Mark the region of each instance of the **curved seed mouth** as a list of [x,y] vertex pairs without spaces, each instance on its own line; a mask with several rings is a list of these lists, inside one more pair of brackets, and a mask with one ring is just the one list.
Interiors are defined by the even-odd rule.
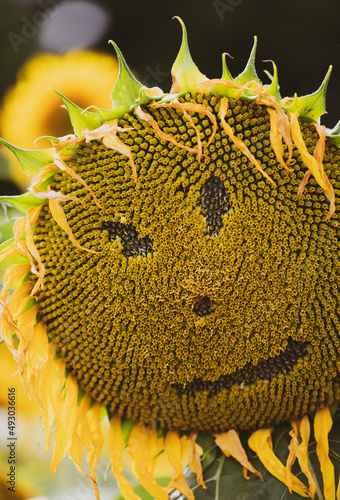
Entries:
[[210,395],[214,395],[223,389],[229,389],[236,384],[241,388],[254,383],[259,380],[270,380],[281,373],[287,375],[295,366],[300,358],[303,358],[307,353],[308,343],[296,341],[290,339],[286,349],[275,356],[266,359],[260,362],[255,366],[248,362],[242,369],[238,370],[234,373],[221,376],[217,381],[208,381],[198,378],[186,384],[181,384],[175,383],[171,385],[182,394],[194,395],[196,391],[208,391]]

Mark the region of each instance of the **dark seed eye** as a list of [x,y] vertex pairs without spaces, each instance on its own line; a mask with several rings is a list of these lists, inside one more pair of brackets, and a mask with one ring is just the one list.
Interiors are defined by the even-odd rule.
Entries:
[[193,306],[193,311],[198,315],[196,316],[202,317],[206,316],[212,313],[213,312],[211,300],[210,301],[209,297],[206,296],[204,297],[199,298]]
[[223,215],[229,211],[231,205],[227,191],[223,183],[220,178],[214,175],[211,176],[202,187],[200,195],[199,202],[202,208],[202,213],[206,219],[207,223],[206,233],[211,236],[217,236],[222,228],[223,225],[222,220]]
[[114,241],[118,237],[120,237],[123,248],[123,253],[126,257],[137,255],[141,255],[145,256],[153,250],[152,241],[147,237],[139,238],[137,229],[131,224],[125,224],[118,222],[111,222],[103,225],[103,228],[108,230],[109,234],[109,240]]

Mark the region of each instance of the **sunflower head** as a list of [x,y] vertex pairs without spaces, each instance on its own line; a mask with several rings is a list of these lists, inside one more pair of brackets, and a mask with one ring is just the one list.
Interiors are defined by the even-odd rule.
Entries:
[[[222,78],[207,79],[191,60],[183,21],[182,47],[172,69],[173,84],[169,94],[158,88],[146,88],[135,79],[115,43],[121,71],[111,96],[112,109],[83,110],[59,93],[71,119],[75,134],[52,140],[52,147],[41,151],[23,150],[3,141],[15,153],[25,171],[33,177],[26,195],[2,199],[27,212],[14,226],[14,240],[4,244],[0,259],[12,259],[4,281],[2,327],[4,340],[17,359],[23,381],[43,409],[48,444],[52,422],[57,419],[53,468],[68,450],[80,469],[79,448],[84,442],[96,455],[88,460],[94,485],[97,454],[102,445],[99,430],[100,407],[105,407],[111,420],[111,459],[114,472],[127,499],[133,495],[121,473],[120,454],[125,447],[121,424],[129,429],[128,443],[135,471],[155,498],[166,498],[166,490],[158,486],[147,463],[164,448],[176,473],[167,488],[175,487],[192,498],[184,480],[178,453],[183,444],[178,433],[187,433],[192,451],[190,464],[199,479],[201,472],[194,441],[198,431],[208,431],[217,436],[217,444],[251,471],[260,475],[244,458],[237,432],[244,429],[255,430],[251,446],[257,451],[270,437],[270,427],[286,420],[296,421],[296,437],[301,433],[301,418],[340,399],[340,370],[339,215],[336,209],[340,186],[339,132],[320,125],[320,117],[325,111],[325,93],[330,71],[316,93],[307,96],[281,99],[275,63],[270,85],[262,85],[254,68],[256,41],[245,69],[236,79],[230,75],[224,54]],[[294,479],[292,488],[302,494],[309,490]],[[160,438],[155,430],[164,429]]]

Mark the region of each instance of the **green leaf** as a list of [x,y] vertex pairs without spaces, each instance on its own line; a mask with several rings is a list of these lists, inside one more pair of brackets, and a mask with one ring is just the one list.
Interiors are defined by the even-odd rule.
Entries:
[[69,114],[70,120],[75,133],[78,137],[82,136],[82,130],[85,128],[89,130],[93,130],[97,128],[101,125],[100,116],[96,113],[91,112],[84,110],[73,103],[55,89],[50,89],[54,92],[60,97],[64,104]]
[[111,43],[115,49],[119,63],[120,68],[118,77],[114,88],[111,95],[111,98],[113,102],[113,108],[118,108],[124,106],[130,106],[138,99],[140,91],[142,85],[134,76],[128,66],[121,52],[116,43],[111,40],[108,42]]
[[15,154],[21,166],[25,173],[32,176],[36,174],[42,167],[49,164],[53,162],[53,156],[54,150],[53,148],[41,150],[26,150],[15,146],[4,139],[0,138],[0,142],[2,143]]

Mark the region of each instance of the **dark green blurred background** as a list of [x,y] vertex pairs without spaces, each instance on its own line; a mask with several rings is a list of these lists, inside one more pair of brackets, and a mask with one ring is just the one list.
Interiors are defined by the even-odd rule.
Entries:
[[[296,92],[301,95],[316,91],[331,63],[334,67],[327,95],[328,113],[321,122],[332,128],[339,119],[340,109],[340,42],[339,21],[340,5],[337,0],[287,0],[283,2],[260,0],[174,0],[167,2],[152,0],[101,1],[79,0],[0,0],[0,100],[8,87],[15,83],[18,69],[34,53],[47,50],[57,53],[62,53],[75,48],[90,48],[113,53],[113,48],[106,43],[109,38],[114,39],[122,50],[128,63],[135,71],[142,82],[149,86],[158,85],[166,91],[171,88],[170,69],[179,48],[181,36],[180,25],[171,18],[175,15],[182,17],[187,26],[192,55],[200,70],[209,77],[219,77],[221,73],[221,52],[229,52],[235,59],[229,61],[229,68],[234,76],[242,71],[250,52],[255,34],[259,36],[257,67],[259,77],[265,82],[269,81],[263,71],[271,69],[271,64],[261,62],[265,59],[274,59],[278,66],[282,96],[291,96]],[[14,194],[18,190],[4,173],[5,168],[0,164],[1,194]]]

